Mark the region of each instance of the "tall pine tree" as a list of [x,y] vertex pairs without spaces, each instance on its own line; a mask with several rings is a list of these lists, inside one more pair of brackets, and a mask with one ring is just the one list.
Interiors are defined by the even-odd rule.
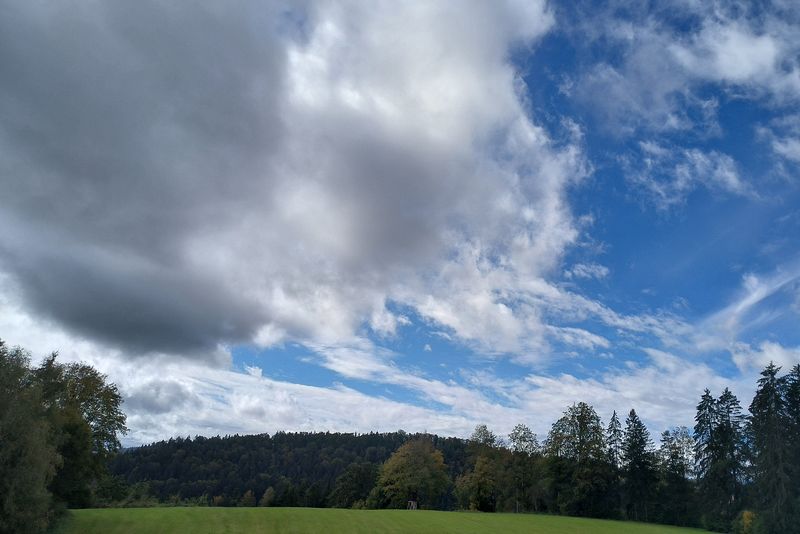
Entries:
[[696,470],[698,478],[705,485],[710,475],[713,462],[715,456],[714,452],[714,431],[717,425],[716,402],[708,389],[705,389],[700,402],[697,406],[697,411],[694,429]]
[[792,482],[792,492],[796,499],[800,499],[800,364],[796,364],[785,378],[785,390],[786,412],[788,420],[788,426],[786,434],[790,447],[789,453],[790,475]]
[[634,410],[632,408],[626,420],[626,426],[623,444],[623,466],[626,510],[629,518],[636,520],[647,521],[649,509],[654,492],[656,482],[655,457],[649,432]]
[[758,382],[758,389],[750,407],[751,416],[749,426],[749,432],[752,443],[753,460],[759,518],[759,524],[764,532],[777,533],[786,533],[798,530],[798,526],[790,521],[792,498],[789,476],[790,451],[787,436],[789,425],[786,401],[784,397],[784,382],[777,375],[780,369],[771,362],[761,373],[762,378]]
[[658,521],[678,525],[689,525],[694,523],[696,519],[691,475],[693,471],[693,456],[694,440],[686,426],[663,431],[658,457],[659,461],[658,507],[659,507]]
[[700,502],[703,512],[703,524],[707,529],[725,531],[729,529],[732,521],[742,506],[745,449],[744,420],[738,399],[727,387],[716,401],[706,389],[697,408],[695,431],[696,447],[696,464]]
[[619,469],[621,465],[622,450],[623,434],[620,422],[616,412],[614,410],[607,429],[606,438],[609,462],[614,469]]

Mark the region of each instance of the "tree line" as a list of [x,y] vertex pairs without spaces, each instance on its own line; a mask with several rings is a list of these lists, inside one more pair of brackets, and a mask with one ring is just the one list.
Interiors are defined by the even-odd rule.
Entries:
[[567,407],[542,441],[524,424],[517,425],[507,437],[499,437],[481,423],[467,439],[399,431],[387,433],[290,433],[176,438],[122,451],[118,436],[126,431],[121,394],[104,376],[86,364],[61,364],[54,353],[35,368],[23,348],[9,348],[0,340],[0,532],[41,532],[65,507],[175,505],[224,506],[297,506],[363,508],[404,508],[412,505],[430,509],[545,513],[632,520],[703,527],[720,532],[800,533],[800,364],[781,376],[781,369],[771,364],[763,370],[747,412],[728,388],[716,396],[706,389],[699,398],[694,428],[678,427],[662,431],[657,444],[633,408],[623,417],[614,412],[606,425],[591,405],[582,401]]
[[105,484],[112,479],[108,475],[108,462],[120,448],[118,436],[126,431],[124,414],[121,410],[122,399],[116,386],[106,382],[106,377],[90,366],[78,363],[64,364],[57,361],[57,354],[50,355],[37,367],[31,367],[29,354],[21,348],[10,348],[0,339],[0,533],[20,534],[44,531],[66,507],[84,507],[92,505],[103,499]]
[[133,487],[160,503],[229,506],[294,506],[376,508],[405,508],[411,500],[423,508],[513,512],[534,512],[700,526],[717,531],[783,533],[800,532],[800,364],[781,377],[779,368],[770,364],[763,372],[747,414],[729,388],[716,397],[707,389],[700,397],[694,428],[678,427],[662,431],[657,444],[633,408],[622,418],[615,411],[606,425],[589,403],[580,402],[568,407],[541,443],[527,425],[517,425],[505,440],[483,425],[478,425],[469,439],[447,438],[429,434],[387,433],[285,433],[243,436],[176,438],[126,451],[111,460],[111,471],[122,486]]

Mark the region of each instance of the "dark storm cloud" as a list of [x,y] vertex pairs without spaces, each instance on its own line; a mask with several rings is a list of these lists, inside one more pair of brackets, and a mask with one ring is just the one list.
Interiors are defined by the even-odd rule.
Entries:
[[76,329],[142,351],[157,350],[176,351],[213,348],[221,340],[246,340],[262,317],[241,297],[181,261],[185,237],[237,216],[251,197],[270,197],[270,156],[280,143],[282,126],[279,110],[285,67],[285,49],[275,41],[273,8],[263,4],[227,6],[211,4],[189,6],[167,3],[17,3],[5,6],[0,22],[0,176],[3,192],[0,237],[0,266],[18,281],[28,305]]

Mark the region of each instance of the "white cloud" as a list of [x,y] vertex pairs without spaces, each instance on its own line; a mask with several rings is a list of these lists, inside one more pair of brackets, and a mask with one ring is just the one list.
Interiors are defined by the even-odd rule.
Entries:
[[770,309],[767,316],[757,313],[761,304],[770,297],[790,288],[793,283],[800,279],[800,265],[796,261],[782,266],[767,277],[749,273],[743,276],[742,285],[737,296],[731,303],[709,315],[697,325],[693,341],[700,350],[728,349],[736,344],[742,332],[758,324],[785,313],[787,307],[778,305]]
[[[754,389],[754,373],[743,373],[742,378],[728,379],[719,376],[711,367],[655,349],[645,349],[647,360],[581,378],[566,373],[552,375],[534,373],[512,378],[502,378],[487,370],[462,370],[461,381],[433,379],[403,364],[403,356],[380,348],[363,339],[350,346],[315,346],[316,361],[347,379],[396,386],[408,392],[408,401],[397,401],[365,394],[345,386],[318,387],[291,383],[264,377],[259,366],[245,366],[245,372],[236,372],[227,367],[212,367],[202,362],[180,361],[157,356],[134,359],[98,343],[74,337],[53,325],[43,325],[21,312],[10,313],[5,300],[0,325],[6,341],[30,348],[38,358],[59,347],[63,361],[87,361],[117,383],[126,401],[124,407],[132,433],[124,439],[128,446],[174,436],[291,431],[389,431],[401,428],[410,431],[429,431],[447,435],[467,436],[478,422],[483,422],[502,435],[522,421],[543,436],[568,405],[581,400],[592,403],[606,421],[614,409],[623,414],[634,407],[655,433],[675,424],[691,425],[696,403],[705,386],[716,392],[729,385],[745,404]],[[769,358],[785,364],[799,353],[765,342],[760,348],[738,358],[749,369]],[[605,346],[607,341],[581,329],[563,328],[552,334],[577,338],[570,343]],[[655,329],[653,319],[607,315],[604,320],[636,329]]]
[[681,66],[694,76],[698,78],[714,79],[734,83],[762,83],[775,74],[781,54],[781,45],[775,37],[765,34],[757,35],[751,29],[737,21],[706,24],[689,44],[675,44],[669,47],[669,51]]
[[257,377],[261,377],[263,373],[263,369],[257,366],[249,366],[245,365],[245,369],[246,373],[252,376]]
[[790,137],[773,140],[772,145],[773,150],[779,155],[787,159],[800,164],[800,138]]
[[698,149],[687,149],[668,146],[651,141],[639,143],[640,152],[634,158],[627,158],[624,162],[627,177],[633,186],[646,192],[646,200],[665,210],[684,202],[690,193],[701,186],[713,191],[742,196],[755,196],[753,189],[740,175],[735,162],[729,155],[714,150],[705,152]]
[[721,131],[717,118],[718,101],[705,97],[701,86],[712,82],[733,96],[767,100],[772,105],[793,106],[800,97],[800,63],[797,59],[800,43],[795,23],[797,12],[796,6],[770,6],[766,9],[740,10],[734,4],[678,2],[663,9],[676,9],[699,22],[690,28],[678,28],[663,21],[657,9],[625,13],[633,19],[623,18],[612,8],[600,8],[578,26],[578,35],[593,42],[614,42],[614,55],[596,64],[577,77],[572,91],[578,99],[591,104],[593,112],[602,118],[610,131],[623,136],[639,131],[655,133],[686,132],[693,136],[718,135]]
[[733,361],[743,373],[750,373],[761,370],[769,364],[773,363],[783,369],[783,372],[787,372],[794,366],[800,364],[800,347],[784,347],[779,343],[771,341],[763,341],[757,347],[753,347],[745,343],[736,343],[731,350]]
[[596,263],[579,263],[574,265],[569,269],[564,272],[564,276],[569,279],[575,278],[580,279],[602,279],[607,277],[610,272],[607,267]]
[[549,329],[550,334],[557,339],[562,342],[572,346],[584,349],[593,350],[597,348],[608,348],[612,346],[609,340],[599,335],[595,334],[583,329],[571,327],[551,327]]

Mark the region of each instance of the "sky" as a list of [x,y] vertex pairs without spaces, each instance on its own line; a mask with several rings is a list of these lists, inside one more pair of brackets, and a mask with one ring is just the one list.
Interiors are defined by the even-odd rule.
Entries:
[[741,2],[678,0],[654,2],[436,1],[32,2],[11,0],[0,19],[0,339],[30,349],[34,363],[55,350],[64,361],[86,361],[120,387],[130,430],[122,443],[133,445],[179,436],[290,431],[424,431],[465,437],[479,423],[504,436],[519,422],[543,436],[567,406],[585,400],[604,418],[635,409],[654,434],[674,425],[691,425],[702,390],[730,388],[749,406],[759,371],[771,360],[786,370],[800,359],[800,6],[796,1]]

